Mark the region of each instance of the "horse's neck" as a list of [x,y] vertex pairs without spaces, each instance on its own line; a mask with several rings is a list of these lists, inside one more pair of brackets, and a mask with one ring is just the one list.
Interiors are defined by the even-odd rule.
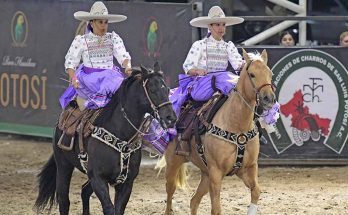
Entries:
[[[145,112],[140,108],[134,95],[131,95],[127,94],[127,99],[124,101],[118,104],[117,107],[113,113],[108,126],[118,138],[119,138],[126,141],[132,137],[136,132],[135,128],[133,127],[139,128],[140,125],[144,118]],[[124,112],[120,110],[123,108]]]
[[[226,130],[233,132],[244,132],[248,131],[253,128],[254,124],[253,125],[254,110],[256,102],[251,99],[251,95],[246,95],[244,87],[240,82],[237,86],[237,89],[240,94],[239,96],[237,92],[230,93],[229,97],[221,108],[217,114],[214,119],[214,123]],[[242,95],[245,99],[245,102],[241,97]]]

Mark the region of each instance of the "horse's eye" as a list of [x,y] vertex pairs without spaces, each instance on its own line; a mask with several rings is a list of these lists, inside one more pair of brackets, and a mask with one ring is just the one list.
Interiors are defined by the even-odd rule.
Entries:
[[253,78],[255,78],[255,75],[252,73],[250,73],[250,77]]

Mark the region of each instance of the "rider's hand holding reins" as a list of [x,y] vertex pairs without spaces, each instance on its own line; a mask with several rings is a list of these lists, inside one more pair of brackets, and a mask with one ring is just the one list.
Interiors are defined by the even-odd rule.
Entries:
[[72,84],[74,88],[78,88],[79,86],[79,82],[77,78],[75,77],[77,76],[73,76],[71,80],[72,80]]
[[71,82],[71,84],[72,84],[74,88],[78,88],[79,86],[79,82],[75,74],[75,71],[73,69],[69,68],[68,67],[67,72],[70,78]]
[[128,76],[130,76],[132,72],[132,70],[131,63],[129,59],[125,59],[122,64],[122,65],[125,69],[125,74]]
[[189,70],[187,74],[191,76],[203,76],[207,75],[207,71],[203,69],[193,69]]
[[125,67],[125,74],[128,76],[130,76],[132,72],[132,68],[131,67],[127,67],[126,69]]

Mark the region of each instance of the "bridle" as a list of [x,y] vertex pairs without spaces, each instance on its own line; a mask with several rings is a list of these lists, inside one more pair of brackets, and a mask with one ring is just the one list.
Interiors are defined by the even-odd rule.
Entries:
[[[143,80],[142,86],[144,90],[146,97],[150,104],[151,108],[153,112],[154,118],[160,122],[162,125],[162,121],[161,118],[159,114],[159,109],[163,107],[168,105],[172,105],[173,104],[169,101],[164,102],[159,104],[160,105],[155,105],[149,94],[146,86],[148,82],[149,78],[147,78]],[[132,122],[127,115],[127,114],[125,111],[123,106],[121,104],[121,110],[123,114],[124,117],[128,122],[137,132],[138,133],[143,136],[145,135],[149,135],[149,133],[146,133],[146,134],[141,130],[145,130],[142,127],[147,123],[141,123],[141,124],[140,128],[137,128]],[[144,122],[148,119],[146,118],[143,122]]]
[[144,81],[143,79],[143,85],[142,85],[145,92],[147,98],[150,104],[153,111],[154,115],[157,120],[160,120],[160,117],[158,112],[160,108],[161,108],[167,105],[172,105],[172,104],[169,100],[165,102],[161,103],[160,104],[156,106],[150,96],[146,87],[146,83],[147,84],[149,79],[145,79]]
[[[275,88],[273,84],[271,83],[266,83],[257,88],[256,87],[254,81],[253,81],[251,76],[249,72],[249,68],[253,62],[253,60],[250,60],[246,66],[246,72],[251,83],[254,91],[255,92],[256,108],[260,105],[260,93],[261,89],[265,87],[270,86],[273,92],[275,91]],[[251,106],[247,101],[240,93],[237,89],[236,87],[234,90],[241,98],[242,98],[243,102],[247,105],[249,109],[255,113],[258,117],[262,116],[260,115],[253,110]]]

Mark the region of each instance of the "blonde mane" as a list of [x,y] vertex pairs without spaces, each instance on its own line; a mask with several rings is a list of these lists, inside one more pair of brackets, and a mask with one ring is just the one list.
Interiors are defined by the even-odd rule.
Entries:
[[254,52],[252,53],[248,53],[248,55],[250,59],[250,60],[254,61],[259,60],[263,62],[263,60],[260,53],[258,52]]

